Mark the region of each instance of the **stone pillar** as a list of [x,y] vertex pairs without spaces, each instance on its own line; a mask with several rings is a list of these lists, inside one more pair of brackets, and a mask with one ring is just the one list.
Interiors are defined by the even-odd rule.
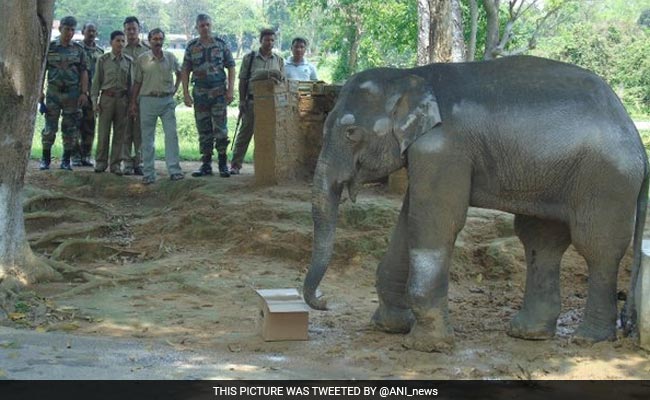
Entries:
[[650,350],[650,240],[643,240],[641,259],[641,264],[636,287],[634,291],[635,301],[637,312],[637,321],[639,333],[639,345],[646,350]]
[[287,87],[285,83],[269,79],[251,82],[254,98],[254,111],[255,115],[254,134],[254,160],[255,180],[257,185],[274,185],[278,183],[278,178],[284,176],[290,168],[287,157],[292,150],[292,143],[286,141],[285,132],[288,126],[295,125],[287,121],[289,106]]

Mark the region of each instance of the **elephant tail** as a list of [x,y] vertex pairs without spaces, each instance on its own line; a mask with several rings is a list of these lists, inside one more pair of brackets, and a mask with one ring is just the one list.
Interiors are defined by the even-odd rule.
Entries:
[[630,287],[624,307],[622,311],[621,319],[624,332],[626,336],[632,335],[636,333],[637,320],[636,293],[638,279],[641,268],[643,238],[648,204],[649,184],[649,178],[648,161],[644,162],[644,178],[637,198],[636,209],[636,217],[633,241],[633,253],[634,255],[630,281]]

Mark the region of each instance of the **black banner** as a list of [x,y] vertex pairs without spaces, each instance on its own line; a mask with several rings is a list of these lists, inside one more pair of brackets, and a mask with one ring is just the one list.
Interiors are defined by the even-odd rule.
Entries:
[[496,399],[530,399],[534,400],[583,399],[593,400],[650,399],[650,382],[643,381],[416,381],[0,381],[0,400],[27,399],[111,399],[122,400],[137,399],[168,400],[185,399],[189,400],[238,399],[341,399],[345,398],[366,399]]

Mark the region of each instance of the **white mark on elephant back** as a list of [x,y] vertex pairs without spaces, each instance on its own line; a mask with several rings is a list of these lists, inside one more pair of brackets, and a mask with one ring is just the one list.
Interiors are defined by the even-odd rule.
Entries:
[[481,119],[488,117],[490,117],[490,113],[484,105],[469,101],[463,100],[459,103],[455,103],[452,108],[452,116],[473,116],[474,118]]
[[414,249],[410,251],[411,273],[410,285],[409,287],[411,296],[425,296],[431,289],[432,284],[442,279],[447,279],[444,267],[445,261],[445,252],[441,250],[419,249]]
[[354,115],[350,114],[345,114],[342,118],[341,116],[340,123],[342,125],[351,125],[355,123],[355,119]]
[[375,82],[371,81],[364,81],[360,86],[361,90],[362,89],[368,90],[370,94],[375,95],[379,95],[381,91],[380,88]]
[[383,136],[387,134],[390,130],[392,124],[390,119],[386,117],[382,117],[375,122],[373,129],[375,133],[379,136]]

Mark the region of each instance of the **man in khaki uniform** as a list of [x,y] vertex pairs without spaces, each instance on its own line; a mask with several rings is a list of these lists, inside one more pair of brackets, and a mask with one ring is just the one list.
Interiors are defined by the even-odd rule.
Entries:
[[[123,171],[125,175],[143,175],[141,146],[142,142],[140,123],[140,115],[127,118],[127,124],[123,142],[123,153],[124,169]],[[142,54],[150,50],[150,47],[139,40],[140,26],[138,18],[134,16],[129,16],[124,20],[123,27],[126,34],[127,45],[123,50],[123,54],[131,57],[134,62]]]
[[[93,165],[90,160],[95,134],[95,122],[94,103],[88,102],[82,108],[82,116],[79,131],[80,135],[75,140],[72,158],[72,166],[85,166],[92,167]],[[91,84],[97,60],[105,51],[96,44],[95,40],[97,36],[97,28],[95,24],[89,22],[83,25],[82,32],[85,38],[79,43],[85,50],[88,72],[88,82]]]
[[242,117],[242,123],[240,131],[237,134],[231,165],[230,174],[233,175],[239,174],[243,161],[245,155],[254,132],[254,126],[253,97],[250,85],[251,78],[257,73],[261,71],[268,71],[270,76],[274,75],[284,78],[284,61],[282,57],[272,52],[276,36],[274,31],[270,29],[265,29],[260,32],[260,46],[259,51],[254,51],[244,56],[241,64],[239,78],[239,110]]
[[138,57],[133,66],[134,70],[133,77],[134,83],[129,108],[130,115],[140,114],[142,138],[143,172],[144,172],[143,183],[147,185],[154,183],[156,179],[155,164],[155,135],[157,119],[161,119],[165,138],[165,160],[170,179],[176,181],[184,178],[179,162],[179,150],[175,112],[176,105],[173,97],[181,83],[181,67],[177,59],[172,52],[162,50],[165,34],[161,29],[155,28],[149,32],[148,39],[153,49]]
[[[96,68],[92,83],[91,96],[95,111],[99,116],[98,138],[95,159],[96,159],[95,172],[102,173],[109,165],[111,173],[121,175],[120,164],[122,156],[123,139],[126,127],[128,103],[128,91],[130,84],[132,58],[122,53],[125,45],[125,34],[121,31],[113,31],[111,35],[111,52],[102,55],[97,61]],[[113,132],[112,141],[110,134],[112,124]],[[109,142],[110,144],[110,160],[109,157]],[[97,101],[101,94],[101,101]]]

